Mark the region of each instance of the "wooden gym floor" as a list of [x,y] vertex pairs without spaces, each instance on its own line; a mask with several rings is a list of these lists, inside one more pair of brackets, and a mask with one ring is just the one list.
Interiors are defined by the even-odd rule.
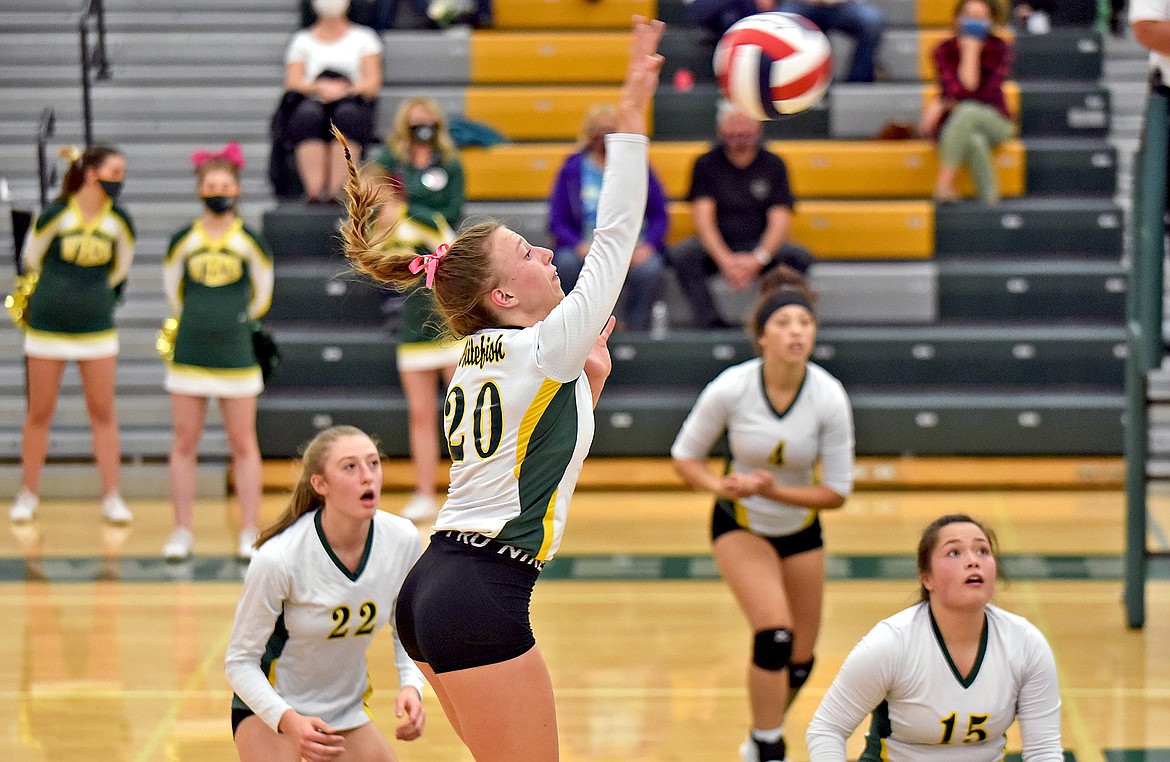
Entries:
[[[131,503],[137,519],[130,530],[101,525],[96,501],[46,501],[35,525],[0,531],[0,760],[100,760],[209,762],[236,759],[228,721],[230,690],[221,670],[242,569],[231,559],[237,519],[229,500],[202,501],[198,508],[196,562],[169,566],[157,557],[171,526],[168,503],[152,500]],[[824,515],[827,547],[832,557],[817,667],[789,716],[790,760],[805,760],[803,729],[845,654],[873,623],[914,601],[913,550],[920,527],[944,512],[969,512],[996,528],[1013,581],[997,593],[1000,605],[1026,616],[1046,633],[1056,654],[1062,688],[1064,744],[1078,762],[1170,759],[1170,580],[1151,581],[1145,630],[1127,630],[1120,600],[1124,498],[1117,489],[1030,491],[971,489],[959,491],[858,491],[842,510]],[[744,675],[749,636],[727,589],[712,577],[706,534],[709,498],[677,490],[630,491],[590,489],[576,496],[565,544],[533,596],[534,626],[556,687],[563,760],[646,761],[733,760],[747,727]],[[431,696],[427,731],[419,742],[393,744],[402,761],[469,760]],[[396,680],[388,633],[384,629],[371,647],[372,715],[391,734]],[[1157,498],[1150,545],[1165,550],[1164,528],[1170,529],[1170,498]],[[281,495],[265,498],[266,522],[283,508]],[[406,502],[404,493],[387,493],[382,506],[392,511]],[[1008,750],[1019,750],[1013,730]]]

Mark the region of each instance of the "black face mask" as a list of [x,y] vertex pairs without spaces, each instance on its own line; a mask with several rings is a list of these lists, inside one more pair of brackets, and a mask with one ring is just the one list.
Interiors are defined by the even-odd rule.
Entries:
[[430,144],[437,142],[437,126],[434,124],[419,124],[410,126],[412,140],[417,143]]
[[123,187],[124,181],[107,181],[99,179],[99,183],[111,201],[116,201]]
[[223,215],[232,212],[235,208],[238,197],[217,195],[215,196],[201,197],[205,206],[212,214],[219,215]]

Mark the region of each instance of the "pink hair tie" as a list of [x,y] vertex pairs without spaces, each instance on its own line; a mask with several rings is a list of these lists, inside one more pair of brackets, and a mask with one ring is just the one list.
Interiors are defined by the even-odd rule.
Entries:
[[204,162],[214,159],[224,159],[241,171],[246,165],[240,144],[233,141],[224,146],[220,151],[216,152],[205,150],[197,150],[191,156],[192,163],[197,170]]
[[433,254],[425,254],[416,256],[409,266],[410,273],[417,274],[425,270],[426,274],[425,283],[426,287],[433,290],[436,271],[440,260],[447,254],[449,248],[447,244],[441,244]]

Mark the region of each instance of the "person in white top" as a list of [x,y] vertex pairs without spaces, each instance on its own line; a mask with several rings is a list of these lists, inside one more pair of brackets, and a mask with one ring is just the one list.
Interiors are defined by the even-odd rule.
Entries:
[[1160,73],[1162,84],[1170,86],[1170,0],[1129,0],[1129,21],[1136,40],[1143,46],[1151,51],[1150,59],[1152,68]]
[[611,367],[606,341],[615,324],[612,315],[636,245],[647,195],[647,144],[645,115],[655,92],[662,59],[656,52],[664,25],[635,16],[628,69],[619,98],[619,132],[607,137],[607,156],[594,241],[574,290],[564,295],[549,249],[531,245],[520,235],[495,221],[468,226],[449,246],[429,255],[384,250],[371,236],[367,222],[379,197],[374,189],[364,189],[351,165],[349,216],[341,231],[347,255],[356,270],[401,288],[421,281],[432,289],[452,336],[467,338],[444,404],[444,429],[452,459],[451,485],[427,550],[406,580],[397,608],[397,623],[405,648],[426,675],[455,730],[478,762],[553,762],[559,758],[555,705],[550,676],[529,624],[529,601],[539,571],[560,545],[572,492],[594,432],[593,410]]
[[[394,762],[397,758],[368,715],[367,701],[373,689],[365,655],[377,631],[393,619],[393,610],[403,579],[421,553],[421,538],[411,522],[378,509],[382,481],[381,454],[365,432],[347,425],[322,430],[305,449],[302,472],[287,509],[261,536],[246,575],[227,650],[224,670],[234,691],[232,706],[233,733],[241,762],[323,762],[340,757],[358,762]],[[397,739],[408,741],[420,737],[426,721],[421,699],[423,677],[396,637],[394,643],[400,686],[396,702]]]
[[1028,621],[991,604],[999,571],[994,533],[967,515],[953,514],[937,518],[923,532],[916,552],[923,601],[877,624],[849,654],[809,724],[806,741],[812,762],[845,762],[847,739],[867,714],[873,714],[861,762],[894,759],[909,762],[936,761],[991,762],[1004,759],[1005,731],[1018,719],[1025,762],[1059,762],[1063,759],[1059,692],[1054,657],[1045,637]]
[[[761,282],[761,297],[747,324],[761,357],[726,369],[703,390],[670,449],[676,470],[687,484],[716,494],[711,529],[715,562],[743,611],[754,636],[748,683],[753,728],[739,751],[744,762],[767,762],[787,758],[783,726],[785,712],[811,671],[821,614],[825,563],[819,511],[839,508],[851,492],[854,450],[852,416],[848,397],[839,381],[809,360],[816,339],[815,297],[795,271],[782,266],[770,272]],[[729,439],[731,459],[725,474],[716,474],[708,468],[706,458],[724,431]],[[820,461],[821,480],[814,479],[814,467]]]
[[335,124],[348,139],[364,147],[373,137],[375,105],[382,85],[381,39],[374,30],[350,22],[346,16],[349,0],[312,0],[319,18],[312,26],[295,33],[286,52],[285,90],[305,96],[290,113],[286,137],[294,144],[297,166],[309,202],[336,200],[347,178],[344,157],[339,144],[330,138],[330,123]]

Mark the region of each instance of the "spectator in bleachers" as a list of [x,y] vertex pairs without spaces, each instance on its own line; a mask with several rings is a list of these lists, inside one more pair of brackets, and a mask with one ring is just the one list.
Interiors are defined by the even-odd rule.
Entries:
[[1170,0],[1130,0],[1129,19],[1136,41],[1150,51],[1150,64],[1153,83],[1160,86],[1170,86]]
[[[492,0],[408,0],[408,4],[420,21],[428,28],[438,28],[454,24],[469,24],[479,28],[490,27],[492,22]],[[352,22],[381,31],[396,27],[400,0],[352,0],[347,15]],[[309,0],[301,0],[302,26],[309,26],[318,18]]]
[[[554,261],[563,290],[567,293],[574,288],[592,241],[601,182],[606,160],[605,136],[616,131],[618,116],[616,106],[601,104],[590,109],[583,123],[580,138],[580,150],[568,157],[558,173],[549,203],[548,227],[554,243]],[[649,168],[648,197],[641,235],[634,251],[626,281],[624,311],[618,326],[633,330],[647,330],[650,326],[651,307],[661,292],[663,276],[665,244],[668,221],[665,192],[653,169]]]
[[[710,529],[715,563],[741,608],[755,643],[747,676],[752,729],[739,751],[743,762],[782,762],[787,759],[783,724],[787,709],[811,672],[820,624],[825,575],[825,555],[819,512],[841,507],[852,491],[854,451],[853,424],[849,399],[840,381],[809,360],[816,341],[815,294],[792,272],[776,270],[764,277],[760,296],[749,320],[749,332],[758,357],[725,370],[703,390],[670,449],[675,469],[688,486],[715,494]],[[707,460],[714,445],[726,435],[732,456],[725,473],[710,469]]]
[[261,460],[256,431],[257,398],[264,386],[252,339],[253,324],[269,309],[274,283],[272,256],[263,237],[245,225],[237,211],[240,190],[239,173],[245,162],[238,143],[231,143],[218,153],[199,151],[192,156],[197,181],[196,189],[203,206],[203,215],[173,236],[164,261],[163,284],[171,312],[179,320],[168,351],[165,387],[170,395],[173,418],[173,440],[169,460],[171,498],[176,526],[163,548],[164,557],[172,562],[188,558],[192,553],[198,450],[210,397],[217,397],[232,459],[233,484],[242,515],[236,555],[249,560],[258,534],[262,488]]
[[782,0],[777,6],[776,10],[800,15],[810,20],[825,32],[838,32],[853,38],[855,45],[846,82],[873,82],[875,78],[878,54],[885,26],[885,16],[882,11],[861,0]]
[[[421,96],[405,100],[399,107],[392,130],[386,137],[376,164],[400,194],[382,204],[377,222],[384,230],[398,225],[386,246],[430,254],[453,239],[452,228],[459,224],[465,199],[463,170],[457,149],[448,132],[446,115],[435,101]],[[439,463],[439,446],[435,419],[438,386],[447,387],[463,346],[443,339],[445,324],[435,305],[433,291],[418,284],[406,292],[402,306],[399,342],[396,353],[398,370],[408,407],[410,451],[415,477],[415,492],[401,514],[412,521],[426,521],[437,515],[436,487]]]
[[382,43],[375,30],[354,24],[345,16],[349,0],[313,0],[313,7],[319,17],[313,25],[295,33],[286,52],[286,91],[304,96],[290,112],[286,126],[288,140],[295,145],[296,164],[309,203],[335,201],[345,181],[346,169],[341,147],[329,134],[329,124],[334,123],[353,145],[366,146],[372,139],[376,101],[382,84]]
[[1047,34],[1051,29],[1051,18],[1053,7],[1053,0],[1017,0],[1013,2],[1012,15],[1022,30],[1031,34]]
[[1016,133],[1002,87],[1011,69],[1012,50],[1010,43],[993,32],[997,9],[989,0],[965,0],[957,5],[954,26],[956,34],[940,43],[933,54],[940,90],[939,97],[924,110],[920,124],[922,134],[938,141],[939,167],[933,196],[936,201],[948,203],[958,199],[955,183],[960,166],[967,165],[975,183],[979,199],[988,204],[999,203],[999,193],[991,151]]
[[744,291],[763,273],[783,264],[805,275],[814,258],[806,248],[788,241],[795,201],[789,183],[786,165],[780,157],[764,149],[762,124],[729,102],[720,103],[717,119],[718,145],[695,161],[688,195],[696,235],[677,244],[669,250],[682,289],[692,308],[694,326],[701,328],[730,327],[718,314],[708,283],[708,277],[720,272],[734,290]]
[[126,160],[116,149],[96,144],[83,152],[74,149],[68,154],[71,161],[58,198],[41,213],[27,235],[21,254],[24,283],[33,285],[31,292],[18,288],[17,296],[27,296],[27,304],[16,318],[24,331],[27,397],[21,448],[22,479],[20,491],[9,511],[13,522],[32,521],[38,506],[40,481],[48,449],[50,427],[66,363],[77,360],[92,431],[94,453],[102,488],[102,516],[111,523],[127,523],[133,518],[119,491],[120,440],[115,408],[116,363],[120,342],[112,319],[134,256],[135,232],[128,213],[116,204],[126,173]]

